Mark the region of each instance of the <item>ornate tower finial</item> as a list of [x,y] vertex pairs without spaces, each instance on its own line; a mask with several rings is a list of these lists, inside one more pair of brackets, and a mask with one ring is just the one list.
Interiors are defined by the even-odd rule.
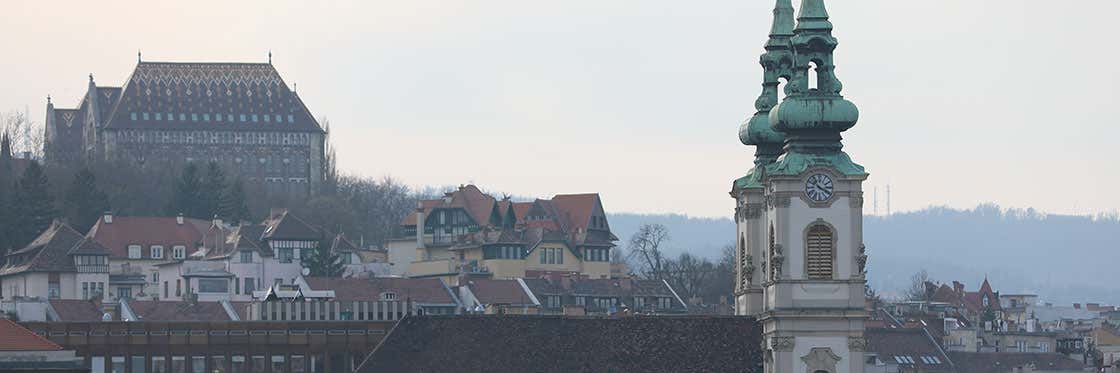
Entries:
[[89,81],[90,83],[94,83],[94,78],[92,73],[89,73]]
[[271,64],[272,64],[272,53],[270,49],[268,52],[268,63]]
[[[786,164],[777,171],[795,174],[800,172],[811,163],[826,161],[844,174],[864,174],[863,168],[853,162],[842,152],[841,133],[855,125],[858,120],[858,110],[855,105],[841,96],[842,85],[836,76],[833,55],[838,42],[831,32],[833,28],[822,0],[803,0],[791,43],[795,57],[793,75],[787,91],[788,97],[770,112],[770,122],[774,129],[786,135],[785,152],[792,155],[784,159]],[[812,80],[810,74],[815,74],[816,86],[810,86]]]
[[790,79],[793,72],[791,68],[794,62],[790,40],[794,33],[794,12],[791,0],[777,0],[773,13],[773,21],[769,39],[765,45],[766,52],[760,57],[760,63],[763,68],[764,74],[762,85],[763,89],[755,104],[756,114],[740,126],[740,139],[744,144],[756,146],[755,166],[763,166],[772,163],[781,155],[784,135],[773,130],[769,118],[770,111],[778,102],[778,87],[781,79]]
[[141,54],[141,50],[138,49],[137,54],[137,59],[138,63],[142,62]]
[[46,98],[47,98],[47,102],[49,106],[50,105],[52,104],[51,100],[51,96],[48,94]]

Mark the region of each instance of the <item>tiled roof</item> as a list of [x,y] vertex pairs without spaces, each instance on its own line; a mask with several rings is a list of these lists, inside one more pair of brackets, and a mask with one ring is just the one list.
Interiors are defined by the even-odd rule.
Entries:
[[544,294],[555,295],[578,295],[612,297],[646,296],[667,297],[675,297],[673,291],[662,281],[655,280],[619,279],[570,279],[570,285],[564,286],[565,280],[552,280],[539,278],[537,279],[524,279],[525,282],[534,293],[538,295]]
[[78,232],[68,225],[57,220],[34,240],[23,248],[15,251],[6,256],[6,264],[0,268],[0,276],[11,275],[26,272],[76,272],[76,268],[71,253],[76,253],[96,255],[106,255],[105,251],[96,244],[86,243],[86,239]]
[[484,305],[491,304],[530,305],[534,304],[530,294],[526,293],[524,289],[517,280],[472,279],[466,284],[479,303]]
[[220,302],[205,302],[169,301],[131,300],[129,306],[142,320],[147,321],[231,321],[230,317]]
[[322,132],[321,128],[297,94],[289,89],[272,65],[259,63],[192,63],[140,62],[124,85],[120,100],[115,100],[112,113],[107,120],[107,127],[119,129],[140,128],[190,130],[200,129],[302,132]]
[[363,363],[358,372],[619,372],[761,372],[760,327],[752,317],[632,317],[613,319],[603,318],[505,315],[501,316],[442,316],[408,317],[400,321]]
[[71,322],[88,321],[101,321],[104,313],[100,306],[88,300],[68,300],[54,299],[49,302],[51,306],[61,319],[59,321]]
[[357,246],[347,239],[344,234],[338,234],[333,240],[331,250],[333,252],[354,252],[358,251]]
[[[945,372],[952,371],[952,363],[935,341],[923,328],[867,328],[864,335],[868,340],[868,351],[877,353],[880,359],[887,363],[920,367],[921,371],[938,372]],[[895,358],[900,356],[901,360]]]
[[147,259],[151,258],[150,245],[160,245],[164,247],[164,258],[170,258],[172,246],[185,246],[188,253],[194,252],[202,243],[202,230],[198,227],[208,227],[210,222],[203,220],[184,218],[184,224],[178,224],[176,217],[132,217],[114,216],[111,223],[106,223],[104,218],[98,220],[91,229],[88,235],[110,250],[112,258],[128,258],[128,245],[141,245],[141,257]]
[[366,279],[356,278],[305,277],[305,281],[312,290],[334,290],[336,300],[343,301],[379,301],[382,293],[395,292],[399,301],[409,301],[426,304],[458,304],[458,302],[440,279],[434,278],[370,278]]
[[599,201],[599,194],[569,194],[567,195],[557,195],[552,198],[553,204],[567,222],[567,226],[571,229],[579,228],[586,229],[590,226],[590,218],[595,211]]
[[1087,366],[1081,362],[1057,353],[1014,353],[1004,352],[996,353],[974,352],[949,352],[950,357],[960,372],[1008,373],[1017,371],[1016,368],[1023,368],[1029,365],[1033,365],[1036,371],[1083,371]]
[[264,222],[265,228],[261,238],[269,240],[319,240],[321,235],[318,229],[292,214],[286,210],[281,210],[273,214]]
[[44,338],[8,319],[0,319],[0,351],[48,351],[63,350],[61,346]]

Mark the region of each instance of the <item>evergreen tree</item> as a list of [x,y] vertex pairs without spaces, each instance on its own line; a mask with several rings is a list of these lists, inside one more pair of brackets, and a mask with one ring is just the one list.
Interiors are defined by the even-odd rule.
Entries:
[[322,277],[338,277],[342,275],[345,269],[337,253],[332,252],[331,248],[333,240],[325,236],[320,240],[316,249],[303,263],[310,271],[311,276]]
[[250,214],[243,183],[241,179],[237,178],[229,187],[228,197],[225,205],[222,209],[224,218],[234,223],[250,220]]
[[201,208],[206,214],[207,218],[211,218],[215,216],[228,216],[226,208],[229,208],[229,193],[224,173],[218,163],[213,161],[208,163],[206,171],[202,181],[202,189],[200,190]]
[[108,196],[97,185],[95,176],[89,169],[81,169],[75,176],[67,192],[66,199],[67,204],[65,208],[67,217],[71,225],[83,233],[93,226],[102,214],[109,209]]
[[14,184],[14,177],[11,166],[11,162],[12,156],[11,152],[10,139],[6,130],[0,136],[0,258],[7,254],[11,244],[10,239],[11,230],[14,225],[13,217],[11,209],[10,200]]
[[172,215],[182,214],[187,217],[199,219],[209,219],[212,217],[207,217],[202,205],[202,182],[196,165],[193,162],[187,163],[175,185],[172,199],[168,213]]
[[58,215],[53,199],[49,192],[50,188],[48,179],[37,162],[31,161],[16,186],[14,196],[11,203],[14,216],[12,220],[11,247],[21,247],[28,243],[49,226]]

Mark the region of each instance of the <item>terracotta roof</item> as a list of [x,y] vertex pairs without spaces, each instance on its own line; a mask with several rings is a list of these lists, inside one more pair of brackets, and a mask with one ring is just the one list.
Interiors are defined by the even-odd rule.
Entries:
[[[952,361],[938,345],[934,338],[921,328],[867,328],[864,335],[868,340],[868,351],[879,354],[879,359],[891,364],[920,367],[921,371],[936,372],[948,372],[953,371]],[[895,357],[901,357],[903,362],[899,362]],[[932,357],[937,359],[928,359]]]
[[141,258],[151,259],[150,245],[159,245],[164,247],[164,258],[170,258],[172,246],[185,246],[188,253],[196,251],[202,242],[202,231],[199,226],[208,227],[211,222],[197,219],[184,218],[184,224],[178,224],[176,217],[132,217],[114,216],[111,223],[106,223],[104,218],[98,220],[87,235],[109,249],[112,258],[128,258],[128,245],[141,245]]
[[113,100],[113,111],[106,121],[109,129],[148,128],[194,130],[204,129],[301,132],[322,132],[321,128],[297,94],[289,89],[272,65],[261,63],[194,63],[140,62],[123,86],[119,100]]
[[560,215],[567,222],[567,226],[571,229],[579,228],[584,229],[588,229],[590,222],[590,218],[595,211],[599,201],[599,194],[570,194],[568,195],[557,195],[552,198],[553,204]]
[[577,295],[611,297],[651,296],[664,297],[675,297],[673,292],[665,282],[657,280],[641,280],[628,278],[620,279],[571,279],[568,286],[563,285],[568,280],[552,280],[540,278],[532,279],[526,278],[525,282],[533,292],[539,296],[543,294],[558,295]]
[[1014,372],[1016,368],[1023,368],[1029,365],[1033,365],[1036,371],[1083,371],[1087,366],[1079,361],[1071,359],[1058,353],[1016,353],[1002,352],[998,353],[970,352],[949,352],[949,355],[959,371],[964,372],[1007,373]]
[[76,268],[72,254],[98,255],[108,255],[107,251],[99,245],[90,242],[78,232],[68,225],[57,220],[34,240],[23,248],[15,251],[6,256],[6,263],[0,269],[0,276],[11,275],[26,272],[76,272]]
[[142,320],[147,321],[232,321],[220,302],[197,302],[193,303],[185,301],[166,301],[130,300],[129,306]]
[[532,298],[516,280],[473,279],[467,282],[468,287],[479,303],[484,305],[493,304],[530,305],[534,304]]
[[0,351],[46,351],[63,350],[61,346],[42,337],[8,319],[0,319]]
[[305,281],[312,290],[334,290],[336,300],[343,301],[376,301],[381,300],[381,294],[388,292],[395,292],[398,300],[427,304],[459,304],[458,300],[454,298],[451,292],[439,278],[371,278],[367,279],[353,278],[306,277]]
[[752,317],[632,317],[613,319],[584,317],[576,318],[553,316],[506,316],[441,316],[405,317],[359,367],[358,372],[479,372],[484,371],[513,372],[760,372],[762,361],[760,326]]
[[514,212],[517,218],[517,221],[523,221],[529,210],[533,206],[533,202],[514,202],[513,205]]
[[68,300],[54,299],[49,302],[51,306],[59,316],[61,321],[69,322],[86,321],[101,321],[104,313],[100,306],[88,300]]

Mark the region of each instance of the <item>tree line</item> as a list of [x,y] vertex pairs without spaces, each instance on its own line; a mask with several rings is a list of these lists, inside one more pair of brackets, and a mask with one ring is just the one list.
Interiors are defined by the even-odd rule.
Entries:
[[710,305],[726,306],[730,312],[730,306],[734,301],[735,263],[735,253],[733,244],[726,245],[722,248],[720,258],[715,262],[707,258],[691,254],[686,251],[674,258],[664,253],[671,241],[671,236],[668,228],[660,224],[644,224],[628,239],[625,256],[618,252],[612,257],[613,261],[626,263],[631,269],[634,275],[644,279],[666,281],[688,302]]

